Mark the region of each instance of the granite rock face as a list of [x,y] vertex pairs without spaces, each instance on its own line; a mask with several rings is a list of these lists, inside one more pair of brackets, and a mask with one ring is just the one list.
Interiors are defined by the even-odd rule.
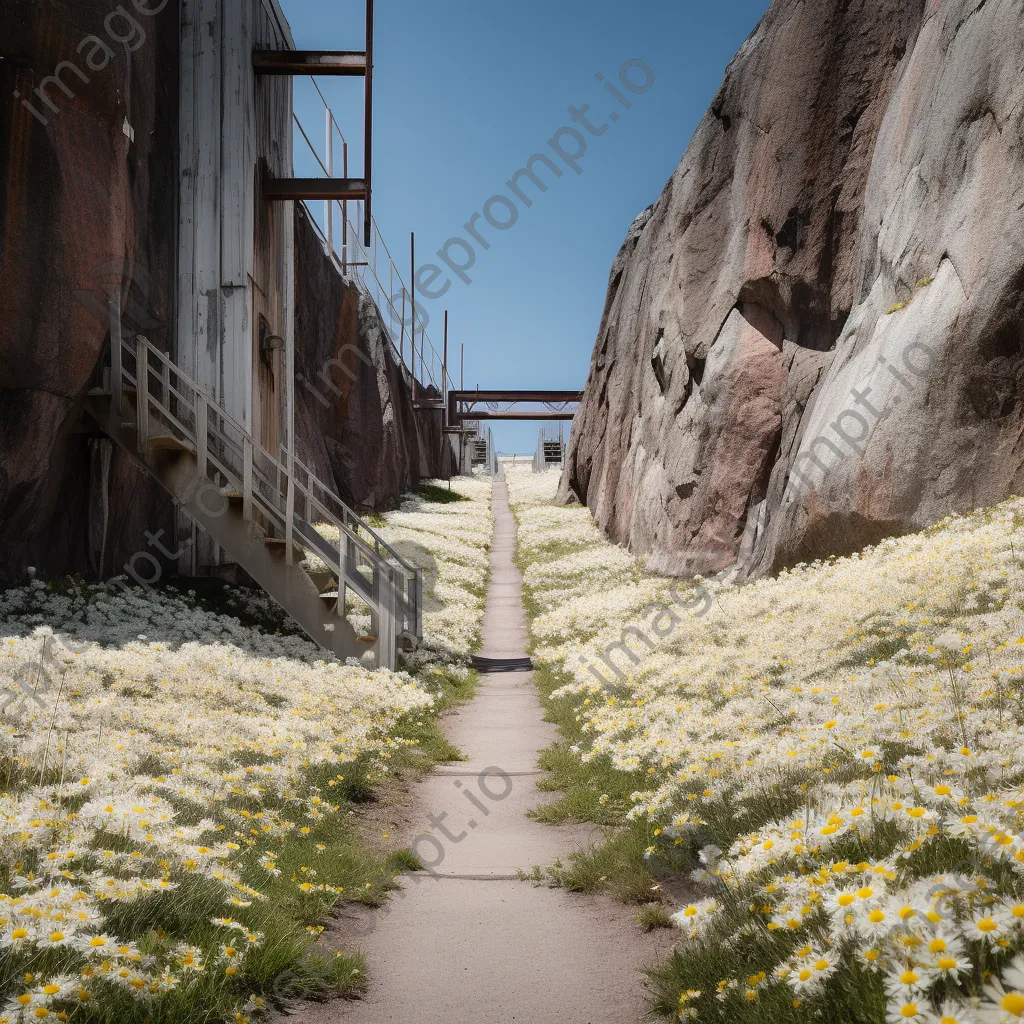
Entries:
[[299,457],[325,482],[334,485],[337,494],[359,512],[393,507],[401,492],[428,478],[447,476],[454,472],[450,446],[443,439],[440,411],[413,408],[411,378],[398,362],[376,305],[357,279],[343,278],[334,267],[301,206],[296,209],[296,433]]
[[[0,5],[0,289],[5,304],[0,323],[0,585],[21,581],[29,564],[46,577],[71,573],[109,577],[146,544],[144,530],[172,529],[171,507],[125,456],[79,432],[82,400],[108,342],[107,296],[118,294],[126,330],[142,331],[166,351],[169,329],[174,243],[175,149],[177,145],[177,9],[172,3],[156,17],[135,16],[137,28],[115,16],[109,28],[129,43],[115,42],[103,24],[116,5],[58,0],[42,4],[9,0]],[[45,79],[58,71],[62,87]],[[34,92],[44,87],[49,106]]]
[[1024,11],[1016,0],[777,0],[727,70],[725,82],[660,199],[635,221],[616,260],[582,407],[576,419],[560,495],[585,501],[608,534],[668,573],[712,572],[732,567],[747,575],[834,553],[843,553],[1019,492],[1024,482]]

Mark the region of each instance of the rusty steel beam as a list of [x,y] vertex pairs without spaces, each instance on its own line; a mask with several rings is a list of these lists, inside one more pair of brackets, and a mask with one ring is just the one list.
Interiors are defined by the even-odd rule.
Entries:
[[366,200],[369,194],[366,179],[326,178],[270,178],[265,180],[263,188],[264,199],[273,201],[296,200]]
[[580,402],[583,397],[583,391],[533,390],[460,390],[451,393],[457,401],[492,402]]
[[270,75],[312,75],[358,77],[366,76],[368,69],[367,54],[363,51],[320,51],[292,50],[288,51],[257,51],[253,53],[253,67],[257,74]]
[[523,391],[501,390],[449,391],[448,400],[449,423],[456,426],[465,420],[573,420],[576,411],[570,411],[512,412],[470,411],[479,404],[577,404],[582,401],[583,392],[543,390]]
[[548,411],[538,412],[506,411],[508,412],[473,411],[474,412],[462,414],[461,419],[480,421],[504,420],[509,421],[515,420],[534,421],[569,421],[574,420],[575,411],[552,412]]

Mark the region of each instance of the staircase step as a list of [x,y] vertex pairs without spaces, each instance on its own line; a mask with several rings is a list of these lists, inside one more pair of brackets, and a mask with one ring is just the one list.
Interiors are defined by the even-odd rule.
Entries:
[[[241,434],[244,459],[273,458],[248,431],[161,352],[142,337],[122,342],[123,349],[134,354],[140,369],[149,361],[149,375],[138,371],[140,387],[127,387],[125,371],[110,387],[115,368],[103,369],[102,386],[89,389],[82,406],[90,418],[77,428],[95,435],[91,420],[183,506],[226,554],[283,605],[312,639],[340,657],[361,657],[375,647],[379,665],[394,665],[396,649],[381,649],[383,636],[404,646],[417,642],[408,632],[416,625],[412,613],[420,605],[406,602],[404,592],[396,610],[377,592],[394,573],[395,553],[371,544],[326,545],[312,532],[317,528],[296,510],[290,524],[280,515],[288,497],[270,487],[272,502],[263,509],[265,481],[252,481],[259,489],[251,495],[239,476],[225,479],[214,448],[203,458],[211,423],[232,425],[232,434]],[[242,517],[240,507],[224,518],[210,513],[200,502],[190,505],[197,481],[215,484],[221,496],[250,512],[250,501],[261,507]],[[358,628],[344,614],[342,599],[349,594],[364,601],[380,635],[357,636]],[[310,476],[310,487],[321,487],[343,512],[324,514],[344,534],[348,526],[369,536],[373,532],[327,487]],[[195,396],[195,430],[176,421],[168,379],[177,375],[179,400],[188,404],[188,395]],[[419,405],[442,408],[442,402],[427,396]],[[315,551],[322,554],[327,564],[306,558]],[[189,453],[190,457],[159,456],[161,452]],[[207,431],[202,431],[201,408],[206,410]],[[361,615],[356,617],[364,629],[373,629]],[[162,376],[163,384],[153,385],[153,374]],[[264,551],[257,550],[262,538]]]
[[196,453],[196,449],[194,445],[175,436],[170,434],[163,434],[159,435],[150,436],[147,441],[147,445],[150,452],[161,451],[171,451]]
[[[86,393],[86,397],[93,399],[104,399],[111,400],[113,397],[112,392],[103,388],[94,388]],[[134,387],[124,386],[122,393],[125,398],[134,399],[138,393]]]
[[[285,539],[279,538],[267,537],[264,542],[266,547],[271,551],[271,553],[284,555],[287,542]],[[305,558],[305,553],[303,549],[293,544],[293,557],[296,562],[300,562]]]

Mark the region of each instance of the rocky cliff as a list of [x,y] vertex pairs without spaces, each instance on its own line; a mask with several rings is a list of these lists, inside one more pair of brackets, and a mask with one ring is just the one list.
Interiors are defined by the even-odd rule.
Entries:
[[734,566],[749,574],[861,546],[1021,491],[1024,468],[1024,12],[1020,0],[776,0],[727,70],[724,83],[660,199],[636,219],[616,260],[582,407],[576,420],[560,494],[585,501],[608,534],[667,573],[707,572]]
[[441,411],[413,407],[411,377],[398,362],[376,305],[357,279],[343,278],[335,268],[301,205],[296,211],[296,431],[299,457],[325,482],[334,484],[337,493],[356,510],[370,511],[393,506],[399,494],[424,478],[448,476],[454,471],[451,447],[443,438]]
[[[173,527],[169,504],[110,443],[80,433],[82,400],[108,342],[107,296],[120,294],[124,329],[142,331],[166,351],[170,329],[175,219],[177,120],[177,12],[171,4],[156,17],[138,15],[141,38],[125,20],[110,21],[114,34],[129,37],[133,50],[111,40],[103,25],[113,6],[95,1],[52,0],[45,5],[10,1],[0,4],[0,289],[5,304],[0,323],[0,586],[23,578],[26,565],[35,565],[46,577],[70,572],[109,577],[146,543],[142,531]],[[57,71],[63,87],[43,82]],[[33,91],[42,87],[50,105]]]

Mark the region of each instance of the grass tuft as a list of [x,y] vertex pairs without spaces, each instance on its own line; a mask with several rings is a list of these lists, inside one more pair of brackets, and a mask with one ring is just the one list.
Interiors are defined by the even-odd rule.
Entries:
[[645,931],[649,932],[659,929],[670,929],[673,925],[668,911],[662,904],[653,903],[643,907],[636,915],[636,919]]
[[469,500],[466,496],[454,491],[431,484],[422,484],[415,491],[416,495],[431,503],[447,504]]

